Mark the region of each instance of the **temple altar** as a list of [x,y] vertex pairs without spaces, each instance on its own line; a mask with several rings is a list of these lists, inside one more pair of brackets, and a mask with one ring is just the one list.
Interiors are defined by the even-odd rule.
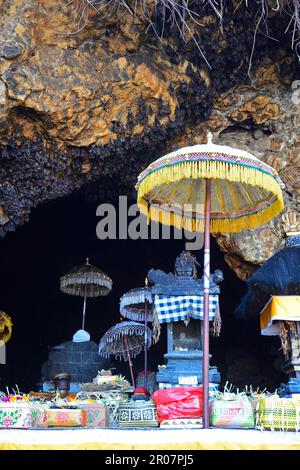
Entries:
[[[198,264],[195,257],[189,251],[183,251],[175,261],[175,274],[152,269],[148,272],[148,279],[152,284],[151,289],[159,323],[167,323],[167,352],[164,356],[167,364],[159,367],[156,378],[160,388],[166,388],[184,385],[196,385],[202,383],[202,363],[203,359],[202,342],[202,323],[204,307],[203,302],[203,278],[197,278],[197,268]],[[218,285],[223,279],[223,273],[217,269],[211,276],[210,301],[209,318],[216,325],[220,324],[219,303],[219,297],[220,289]],[[220,375],[216,367],[210,366],[209,374],[210,382],[217,388],[220,382]]]

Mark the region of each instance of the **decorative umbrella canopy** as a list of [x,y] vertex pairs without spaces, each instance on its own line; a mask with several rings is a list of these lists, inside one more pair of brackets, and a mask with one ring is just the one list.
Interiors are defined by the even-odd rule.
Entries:
[[208,407],[209,393],[209,303],[210,271],[210,232],[237,232],[247,229],[252,229],[268,221],[280,213],[283,208],[282,184],[275,170],[248,152],[226,146],[212,144],[212,135],[208,134],[208,144],[182,148],[163,157],[150,164],[139,176],[137,186],[138,191],[137,202],[141,212],[154,221],[195,232],[205,232],[204,253],[204,307],[203,330],[203,427],[209,428],[209,411]]
[[[152,304],[152,297],[151,290],[148,286],[148,279],[146,278],[144,287],[133,289],[123,295],[120,300],[120,312],[123,317],[136,321],[144,323],[145,329],[145,334],[147,337],[147,323],[152,321],[153,331],[153,339],[155,343],[158,341],[160,334],[160,327],[155,310]],[[144,343],[144,388],[147,389],[147,372],[148,368],[147,347],[148,338],[145,338]]]
[[248,152],[226,146],[214,145],[209,138],[208,144],[183,148],[168,154],[152,163],[138,176],[138,196],[137,201],[141,212],[153,220],[191,231],[204,231],[205,201],[205,179],[211,179],[211,185],[210,232],[237,232],[247,229],[252,229],[268,221],[280,213],[283,208],[283,200],[281,188],[282,184],[275,170]]
[[146,321],[150,323],[153,319],[152,300],[151,289],[146,286],[133,289],[123,295],[120,300],[120,312],[122,316],[131,320],[139,322],[144,322],[145,318],[145,301],[152,305],[148,305],[146,317]]
[[129,362],[132,383],[135,388],[135,382],[132,363],[131,359],[136,357],[144,348],[147,340],[147,349],[149,349],[152,343],[152,334],[151,329],[142,324],[131,321],[124,321],[113,326],[107,331],[100,341],[99,346],[99,354],[104,357],[107,358],[112,355],[118,359],[122,359]]
[[12,323],[11,318],[9,315],[2,311],[0,311],[0,344],[8,342],[11,337],[12,331]]
[[92,297],[105,296],[112,290],[112,280],[100,269],[90,264],[88,257],[84,265],[73,267],[67,274],[60,278],[60,287],[63,293],[84,297],[82,324],[82,330],[84,330],[85,325],[86,303],[87,297]]
[[74,267],[65,275],[60,280],[60,287],[63,292],[67,294],[85,297],[92,297],[105,296],[112,290],[112,280],[100,269],[90,264],[88,257],[84,265]]
[[[142,350],[144,346],[145,328],[143,324],[138,323],[131,321],[125,321],[116,324],[107,331],[101,339],[99,345],[99,355],[106,358],[112,355],[117,359],[126,361],[129,359],[126,347],[125,337],[127,340],[128,348],[130,357],[135,358]],[[152,334],[151,329],[147,327],[148,349],[149,349],[152,343]]]

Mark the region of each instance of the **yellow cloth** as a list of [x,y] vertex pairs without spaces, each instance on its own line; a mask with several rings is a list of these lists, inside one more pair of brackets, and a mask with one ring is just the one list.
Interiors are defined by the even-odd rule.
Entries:
[[1,347],[1,343],[5,343],[8,342],[11,337],[12,331],[12,325],[11,318],[9,315],[2,311],[0,311],[0,345]]
[[262,335],[280,335],[279,325],[278,321],[282,320],[291,321],[300,321],[300,296],[272,296],[270,300],[261,312],[260,317],[260,326]]
[[30,430],[9,430],[1,429],[0,434],[0,450],[102,450],[233,450],[300,450],[300,433],[290,432],[276,432],[252,430],[197,429],[193,430],[165,430],[124,430],[102,429]]

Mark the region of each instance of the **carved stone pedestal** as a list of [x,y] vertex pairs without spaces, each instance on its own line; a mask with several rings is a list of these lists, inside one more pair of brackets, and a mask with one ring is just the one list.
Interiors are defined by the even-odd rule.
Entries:
[[[167,362],[166,367],[161,367],[156,375],[156,379],[162,388],[169,387],[174,387],[180,385],[200,385],[202,382],[202,368],[203,354],[201,345],[202,341],[201,334],[201,322],[192,318],[187,325],[182,321],[168,324],[168,353],[164,355]],[[210,367],[209,376],[209,381],[217,388],[220,383],[220,375],[216,367]]]

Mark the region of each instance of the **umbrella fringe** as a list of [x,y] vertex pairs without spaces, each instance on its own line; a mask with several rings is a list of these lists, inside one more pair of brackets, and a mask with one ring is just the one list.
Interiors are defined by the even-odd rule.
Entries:
[[115,331],[117,332],[110,332],[105,339],[104,337],[103,340],[103,344],[106,345],[119,340],[121,338],[125,336],[130,336],[134,334],[139,336],[143,336],[144,334],[144,325],[140,325],[142,329],[132,328],[128,327],[121,332]]
[[284,354],[287,360],[289,352],[291,348],[289,337],[288,330],[286,326],[284,321],[279,321],[280,337],[282,348]]
[[140,290],[138,291],[140,292],[129,292],[123,295],[120,300],[120,307],[122,308],[125,306],[139,304],[143,304],[146,300],[150,303],[152,303],[152,296],[150,290],[147,292]]
[[61,286],[68,286],[74,284],[86,285],[87,284],[93,284],[110,288],[112,284],[111,280],[104,279],[99,276],[86,276],[82,277],[76,276],[68,276],[68,278],[64,277],[65,278],[61,278]]
[[157,312],[155,308],[153,310],[152,324],[153,328],[153,335],[152,333],[153,340],[155,344],[158,342],[160,336],[161,330],[161,325],[159,322]]
[[221,318],[219,306],[216,310],[215,316],[213,322],[212,332],[214,337],[219,337],[221,332],[222,321]]
[[[225,233],[239,232],[255,228],[266,223],[278,215],[282,210],[284,206],[282,200],[276,199],[272,204],[259,212],[249,215],[245,215],[235,218],[230,218],[216,219],[211,216],[210,223],[210,232],[213,233],[227,232]],[[143,214],[150,220],[161,223],[164,225],[173,226],[179,230],[183,229],[192,232],[204,232],[204,227],[205,223],[204,219],[192,218],[166,211],[158,206],[150,206],[149,210],[144,201],[139,200],[138,205],[141,212]]]
[[[116,325],[106,332],[100,341],[98,351],[100,355],[107,358],[112,355],[118,358],[126,360],[126,354],[125,349],[121,351],[111,349],[107,349],[121,340],[125,337],[124,336],[132,337],[132,339],[137,336],[144,337],[144,324],[130,323],[123,322]],[[139,343],[141,344],[136,344],[133,349],[129,348],[131,357],[134,358],[140,353],[143,347],[143,342]],[[148,342],[148,350],[152,343],[152,333],[149,327],[147,336]]]
[[[120,314],[124,317],[134,321],[137,322],[143,323],[145,319],[145,315],[144,311],[138,311],[137,309],[131,308],[127,306],[128,307],[124,307],[120,308]],[[152,310],[150,314],[148,311],[147,318],[147,323],[152,321]]]
[[[105,353],[99,352],[99,355],[104,358],[107,359],[108,359],[113,355],[116,360],[122,360],[125,362],[129,361],[128,360],[128,356],[126,351],[122,352],[115,352]],[[141,351],[139,350],[135,352],[130,351],[130,357],[131,359],[135,359],[140,353]]]
[[281,191],[280,187],[282,183],[274,170],[262,162],[252,163],[248,163],[221,161],[213,160],[212,154],[209,160],[187,161],[181,161],[155,169],[148,173],[139,181],[138,186],[139,193],[145,187],[144,194],[149,192],[153,188],[165,183],[175,182],[185,178],[188,179],[201,179],[205,178],[216,179],[222,179],[234,182],[239,182],[262,188],[275,194],[281,195]]
[[[248,228],[251,229],[257,226],[265,223],[280,213],[284,206],[282,191],[279,182],[280,181],[276,174],[268,171],[265,164],[261,163],[254,165],[240,163],[208,160],[210,161],[187,161],[169,165],[152,171],[145,176],[138,184],[138,205],[142,213],[154,220],[169,225],[173,224],[176,228],[197,231],[204,231],[204,219],[193,219],[180,215],[166,211],[162,211],[158,206],[151,206],[151,214],[148,210],[148,202],[144,197],[155,187],[184,179],[201,179],[199,178],[220,179],[242,183],[261,188],[271,193],[276,196],[276,200],[271,202],[268,206],[257,210],[255,213],[247,213],[234,217],[234,215],[227,218],[217,219],[211,218],[211,232],[237,232]],[[163,217],[169,217],[171,220],[169,224],[167,220],[163,222]]]

